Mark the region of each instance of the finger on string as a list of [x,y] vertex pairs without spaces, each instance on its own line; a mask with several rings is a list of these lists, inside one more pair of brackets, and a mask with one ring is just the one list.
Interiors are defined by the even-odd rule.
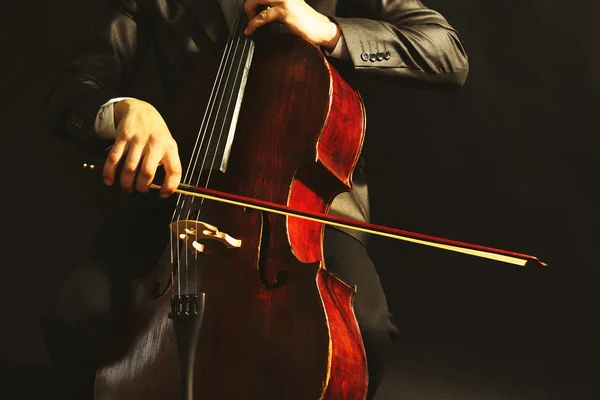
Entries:
[[124,162],[120,177],[121,183],[121,187],[127,192],[132,192],[133,188],[133,182],[135,178],[142,155],[145,149],[144,145],[140,143],[131,143],[127,156]]
[[245,31],[243,32],[247,35],[251,35],[259,28],[265,25],[276,21],[280,21],[283,16],[283,10],[279,7],[272,7],[262,11],[249,21]]
[[125,140],[117,140],[113,145],[104,163],[103,172],[103,177],[104,181],[107,186],[111,186],[114,182],[115,178],[116,170],[123,156],[127,152],[128,146],[128,142]]
[[253,18],[261,11],[260,9],[256,12],[259,5],[270,7],[274,7],[280,5],[282,2],[282,0],[246,0],[243,6],[248,19],[249,21]]

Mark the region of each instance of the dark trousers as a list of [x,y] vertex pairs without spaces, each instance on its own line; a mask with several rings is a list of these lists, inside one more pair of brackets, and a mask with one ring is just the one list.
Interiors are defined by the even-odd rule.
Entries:
[[[172,215],[172,207],[165,207],[165,202],[150,194],[137,196],[142,201],[136,200],[120,214],[107,220],[83,258],[78,261],[58,291],[41,321],[50,359],[64,387],[67,399],[92,400],[97,353],[114,326],[123,304],[130,279],[148,272],[148,268],[154,267],[165,248],[170,234],[167,227]],[[348,284],[358,288],[354,302],[354,309],[363,339],[368,361],[369,389],[368,399],[372,399],[384,375],[385,366],[392,354],[392,345],[398,333],[396,327],[392,323],[384,293],[374,266],[364,246],[352,236],[328,227],[325,236],[326,267]]]

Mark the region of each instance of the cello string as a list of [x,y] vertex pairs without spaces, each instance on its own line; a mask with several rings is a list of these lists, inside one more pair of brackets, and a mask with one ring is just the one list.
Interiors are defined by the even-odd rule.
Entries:
[[[244,53],[246,46],[249,42],[249,39],[242,37],[241,33],[244,25],[240,24],[243,13],[239,12],[236,18],[232,34],[234,31],[237,38],[235,49],[229,61],[229,68],[223,89],[219,106],[216,112],[217,116],[220,111],[224,98],[227,93],[226,88],[232,82],[236,82],[239,78],[239,74],[241,70],[243,60],[241,57]],[[217,160],[217,152],[214,152],[208,171],[208,175],[203,186],[207,186],[210,182],[211,176]],[[218,147],[224,134],[223,131],[226,124],[222,122],[216,141],[216,147]],[[225,107],[225,120],[230,111],[231,100],[234,92],[230,89],[229,99],[228,103]],[[205,169],[208,153],[205,152],[201,167],[201,171]],[[237,58],[239,58],[239,62],[233,78],[231,76],[231,72],[233,69]],[[211,139],[215,131],[217,121],[215,120],[212,126],[210,135]],[[244,40],[244,45],[238,54],[238,49],[240,40]],[[196,183],[199,185],[203,174],[200,174]],[[242,10],[240,2],[240,10]]]
[[[237,37],[235,48],[230,57],[228,57],[228,66],[227,75],[223,82],[223,84],[220,88],[219,97],[220,97],[217,109],[214,113],[216,116],[212,123],[209,139],[209,143],[213,142],[213,138],[217,124],[218,118],[217,118],[221,110],[223,104],[223,100],[227,92],[227,87],[231,81],[231,72],[234,66],[234,62],[236,58],[240,40],[239,34]],[[203,176],[203,172],[206,168],[208,156],[208,151],[204,153],[204,154],[196,182],[199,186]],[[217,152],[214,152],[210,165],[209,172],[204,184],[201,186],[208,186],[210,180],[212,169],[214,168],[217,154]],[[221,129],[219,135],[216,140],[218,145],[220,142],[225,123],[221,124]],[[236,21],[236,28],[232,33],[239,33],[238,25]],[[195,168],[198,166],[197,159],[193,167]],[[227,107],[225,110],[225,116],[229,110]]]
[[[219,68],[217,77],[215,81],[215,85],[217,89],[215,93],[211,95],[211,102],[207,108],[207,112],[209,113],[209,120],[214,116],[213,128],[209,137],[207,147],[209,146],[217,119],[219,109],[214,113],[214,107],[216,103],[214,97],[223,96],[223,92],[227,85],[228,80],[223,81],[223,77],[226,67],[232,68],[230,59],[235,56],[235,49],[233,56],[231,50],[233,46],[233,36],[236,30],[232,30],[230,33],[227,45],[223,55],[223,60]],[[192,160],[190,160],[190,164],[192,172],[192,177],[195,176],[195,171],[198,166],[198,158],[200,153],[196,151],[196,157]],[[202,173],[208,154],[208,149],[204,154],[201,166],[196,183],[200,183]],[[203,138],[206,137],[207,131],[207,126],[210,122],[205,125],[203,120],[203,125],[200,130],[205,130],[201,134]],[[188,209],[188,213],[187,217],[189,217],[190,213]],[[237,48],[237,42],[236,44],[236,50]]]
[[[231,72],[234,67],[236,58],[240,58],[238,54],[243,54],[243,48],[241,53],[237,53],[241,37],[240,35],[241,3],[238,4],[240,12],[237,15],[234,23],[230,32],[229,39],[230,44],[228,50],[227,63],[225,63],[227,74],[224,78],[225,70],[221,71],[219,78],[219,103],[217,108],[214,112],[214,117],[210,131],[207,147],[207,151],[204,152],[203,159],[198,171],[196,182],[199,186],[205,171],[208,171],[204,185],[208,187],[218,153],[219,145],[223,136],[223,130],[225,126],[229,112],[229,107],[226,107],[222,122],[220,132],[214,140],[215,132],[223,104],[223,100],[228,92],[233,93],[228,88],[232,81],[231,76]],[[194,252],[194,263],[192,271],[191,281],[187,273],[190,267],[189,253],[186,252],[186,285],[192,284],[194,293],[198,294],[198,262],[199,252]],[[196,207],[197,211],[195,221],[199,221],[205,199],[201,199],[200,204]],[[208,156],[211,149],[215,149],[209,168],[206,168]],[[194,168],[198,168],[197,160],[194,164]],[[190,220],[190,212],[186,218]],[[235,46],[232,45],[235,39]],[[215,104],[212,104],[213,109]]]
[[[233,65],[232,58],[235,59],[235,54],[238,47],[241,30],[239,30],[241,11],[236,18],[234,28],[230,32],[227,44],[223,54],[211,96],[209,104],[205,112],[209,114],[206,120],[206,113],[198,135],[203,137],[200,147],[195,146],[193,156],[188,167],[188,173],[191,173],[190,181],[197,175],[196,183],[199,184],[202,177],[207,158],[213,139],[214,131],[214,127],[218,119],[223,97],[229,80],[229,73],[223,81],[223,77],[227,69],[230,71]],[[184,286],[188,292],[190,280],[188,273],[190,266],[189,254],[186,248],[184,262],[181,261],[179,252],[177,252],[178,271],[181,271],[181,264],[185,265],[185,273]],[[197,172],[198,166],[198,158],[202,152],[201,149],[206,138],[206,143],[201,166]],[[194,209],[191,205],[195,200],[193,199],[188,203],[186,219],[190,219],[189,218]],[[193,274],[194,292],[197,292],[197,268],[193,268]],[[197,212],[196,219],[198,221],[203,202],[202,200]],[[212,127],[208,136],[207,134],[211,119],[212,119]],[[211,170],[209,168],[209,175],[206,181],[206,185],[208,185]],[[218,99],[219,106],[216,111],[214,109]],[[234,47],[234,36],[238,36]],[[214,159],[211,168],[214,167]],[[181,277],[179,283],[181,287]]]
[[[210,175],[214,166],[214,157],[216,157],[220,137],[216,140],[218,145],[214,146],[215,126],[219,120],[224,97],[230,81],[229,77],[233,66],[239,44],[239,35],[236,35],[236,29],[232,29],[229,34],[227,50],[226,61],[220,68],[218,79],[218,89],[215,98],[211,105],[210,113],[212,117],[212,124],[209,122],[204,128],[203,136],[208,137],[203,155],[201,164],[198,163],[198,156],[192,165],[194,170],[198,169],[197,174],[196,182],[199,186],[203,176],[206,172],[205,168],[210,151],[214,152],[213,161],[208,171],[208,176],[205,184],[207,188],[210,180]],[[198,291],[198,263],[199,253],[195,251],[191,283],[194,285],[192,290],[196,295]],[[196,210],[195,220],[199,221],[204,202],[202,198],[199,205],[188,208],[188,213],[186,217],[189,221],[192,211]],[[189,292],[190,280],[188,274],[190,267],[189,252],[186,250],[185,255],[186,286]],[[239,19],[238,17],[234,26],[237,27]],[[207,127],[211,125],[209,134]]]
[[[210,119],[212,107],[208,107],[215,102],[215,95],[219,90],[217,86],[220,84],[220,80],[215,79],[208,102],[201,124],[186,171],[184,179],[185,182],[191,181],[190,175],[193,177],[197,159],[204,142],[206,134],[206,125]],[[177,285],[172,284],[172,290],[177,290],[176,295],[181,294],[181,266],[179,242],[174,240],[173,235],[170,235],[170,243],[169,247],[171,251],[170,259],[172,267],[176,262],[177,268]],[[188,205],[188,213],[191,208],[188,204],[189,196],[183,196],[179,193],[173,215],[172,214],[171,223],[180,219],[183,212]],[[227,62],[230,52],[233,32],[230,32],[227,43],[222,55],[217,74],[221,74]],[[175,284],[175,268],[172,268],[171,280]],[[176,233],[178,240],[180,234],[178,226]]]
[[[243,60],[242,56],[245,52],[248,39],[245,39],[244,44],[239,52],[240,42],[246,37],[241,35],[243,26],[242,21],[242,3],[238,4],[239,11],[232,26],[230,37],[230,41],[235,40],[235,47],[230,46],[230,50],[227,64],[227,75],[224,79],[223,85],[220,85],[219,102],[212,125],[208,142],[209,149],[218,149],[222,139],[224,130],[230,114],[230,109],[231,98],[234,92],[235,84],[238,80],[241,64],[238,67],[236,72],[232,73],[236,64],[236,60]],[[217,158],[218,152],[214,150],[212,159],[210,162],[210,167],[206,169],[209,151],[206,151],[197,176],[196,182],[198,186],[205,175],[206,176],[204,186],[208,187]],[[198,293],[198,287],[199,283],[198,279],[199,269],[198,263],[199,251],[194,254],[194,266],[191,281],[186,273],[187,284],[192,284],[194,293]],[[200,205],[196,207],[198,211],[196,215],[196,222],[198,222],[203,209],[204,199],[200,199]],[[214,140],[215,132],[218,127],[217,122],[223,108],[224,110],[223,117],[218,135]],[[227,106],[223,107],[224,98],[228,92],[231,95]],[[186,272],[190,267],[190,262],[186,257]],[[224,70],[219,79],[223,79]],[[196,161],[194,168],[199,167]],[[233,35],[236,39],[231,39]]]
[[[248,40],[245,40],[241,51],[238,53],[234,53],[230,68],[225,79],[225,88],[227,88],[227,84],[232,82],[235,83],[239,78],[239,74],[242,69],[242,64],[243,60],[241,57],[246,49],[246,45],[248,44]],[[215,147],[218,148],[224,135],[223,131],[226,126],[227,116],[231,109],[231,102],[234,93],[233,86],[231,91],[229,89],[229,99],[225,108],[224,117],[225,121],[221,125],[216,141]],[[214,152],[212,159],[210,162],[210,168],[208,168],[208,174],[205,185],[206,187],[210,183],[210,179],[216,163],[218,153]],[[223,104],[223,100],[228,93],[225,89],[222,94],[221,101],[217,110],[217,113],[219,113]],[[239,63],[233,77],[231,73],[236,58],[239,58]],[[206,157],[209,155],[205,153],[205,157],[202,161],[202,171],[206,165]],[[211,138],[214,133],[216,127],[216,121],[214,121],[211,131]],[[240,42],[241,36],[237,34],[236,52]],[[200,184],[200,177],[198,177],[197,183]],[[239,34],[240,29],[236,28]]]

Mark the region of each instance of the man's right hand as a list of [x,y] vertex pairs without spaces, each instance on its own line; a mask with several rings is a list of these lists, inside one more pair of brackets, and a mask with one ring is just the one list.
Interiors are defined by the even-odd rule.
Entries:
[[104,183],[110,187],[115,181],[115,176],[118,165],[122,162],[122,168],[120,176],[120,184],[124,191],[131,193],[134,188],[141,192],[148,192],[149,186],[153,181],[158,166],[162,165],[165,171],[165,178],[160,191],[161,197],[166,198],[173,194],[181,181],[182,169],[177,145],[161,115],[151,104],[137,99],[125,99],[114,104],[114,117],[117,134],[114,144],[108,155],[103,171]]

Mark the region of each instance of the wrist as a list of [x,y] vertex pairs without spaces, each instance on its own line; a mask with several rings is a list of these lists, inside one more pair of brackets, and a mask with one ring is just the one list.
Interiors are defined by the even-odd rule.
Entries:
[[327,21],[324,25],[323,32],[323,39],[319,45],[330,52],[334,50],[341,36],[341,30],[337,24],[327,17],[325,17]]
[[133,103],[137,101],[136,99],[128,98],[129,99],[124,99],[113,104],[114,116],[114,122],[116,128],[119,124],[122,118],[126,115]]

